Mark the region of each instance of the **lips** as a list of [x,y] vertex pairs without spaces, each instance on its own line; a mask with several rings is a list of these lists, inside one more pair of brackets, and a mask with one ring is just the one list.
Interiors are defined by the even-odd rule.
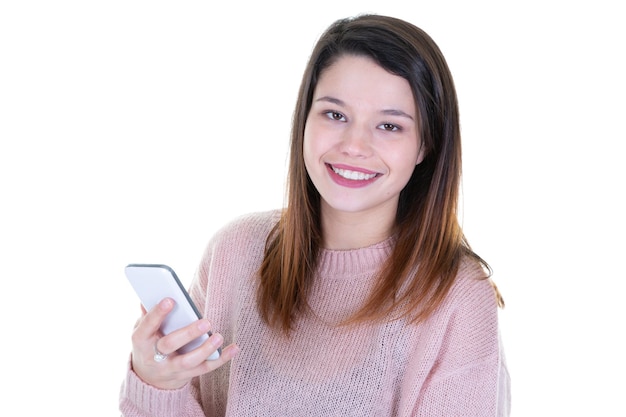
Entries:
[[335,165],[327,164],[327,167],[332,179],[337,183],[344,186],[353,187],[358,187],[365,186],[376,180],[381,174],[367,170],[360,169],[339,165]]

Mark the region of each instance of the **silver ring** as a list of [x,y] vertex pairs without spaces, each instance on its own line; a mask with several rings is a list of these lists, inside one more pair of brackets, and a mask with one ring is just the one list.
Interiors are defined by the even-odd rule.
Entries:
[[164,354],[160,352],[157,348],[158,338],[154,345],[154,353],[155,351],[154,358],[153,356],[154,361],[158,363],[164,361],[168,358],[168,354]]

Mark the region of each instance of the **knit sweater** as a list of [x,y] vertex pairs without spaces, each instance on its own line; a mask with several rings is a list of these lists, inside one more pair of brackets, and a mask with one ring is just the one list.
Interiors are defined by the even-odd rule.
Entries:
[[496,301],[493,289],[479,266],[469,261],[462,264],[455,281],[445,300],[427,320],[417,324],[401,319],[383,323],[372,323],[348,327],[336,325],[359,308],[372,290],[375,273],[392,251],[392,239],[365,248],[352,250],[322,250],[316,275],[309,299],[310,308],[298,319],[290,336],[267,326],[260,316],[256,305],[257,272],[262,262],[267,235],[278,219],[278,212],[249,214],[236,220],[217,233],[208,245],[190,289],[191,296],[198,307],[224,337],[225,345],[236,342],[241,350],[233,360],[215,371],[194,379],[184,387],[176,390],[161,390],[146,384],[129,368],[120,393],[120,410],[124,416],[309,416],[314,417],[345,416],[508,416],[510,406],[509,378],[499,338]]

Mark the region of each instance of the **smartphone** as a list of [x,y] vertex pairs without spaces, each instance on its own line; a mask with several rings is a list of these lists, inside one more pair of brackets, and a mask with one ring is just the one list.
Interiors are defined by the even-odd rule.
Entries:
[[[125,267],[126,277],[139,297],[142,304],[148,312],[163,299],[167,297],[171,298],[176,302],[173,310],[167,315],[162,324],[160,330],[165,335],[192,323],[202,317],[182,284],[173,269],[166,265],[158,264],[130,264]],[[212,332],[208,332],[195,339],[179,349],[179,353],[185,353],[195,349],[207,340]],[[222,352],[220,348],[206,360],[217,360]]]

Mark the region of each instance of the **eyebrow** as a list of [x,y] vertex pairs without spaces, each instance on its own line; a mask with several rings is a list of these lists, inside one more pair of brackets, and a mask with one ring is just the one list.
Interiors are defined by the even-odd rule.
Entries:
[[[380,112],[382,114],[409,118],[409,119],[414,121],[413,116],[401,110],[397,109],[385,109]],[[337,98],[329,96],[324,96],[314,100],[317,102],[326,101],[337,105],[342,107],[346,106],[345,102]]]

